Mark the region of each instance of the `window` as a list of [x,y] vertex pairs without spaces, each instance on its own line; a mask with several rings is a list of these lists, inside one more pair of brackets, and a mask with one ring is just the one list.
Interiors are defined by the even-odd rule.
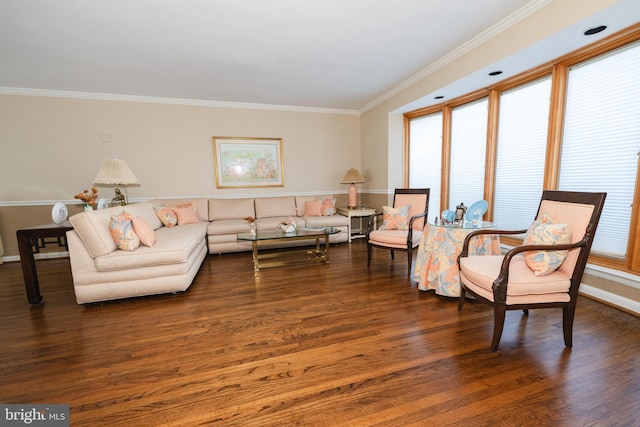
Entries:
[[[548,77],[530,84],[521,86],[500,95],[500,111],[498,123],[498,130],[494,209],[494,221],[501,229],[526,229],[533,220],[538,207],[543,188],[551,85],[551,78]],[[530,216],[521,214],[526,211]]]
[[637,73],[640,68],[640,45],[636,44],[572,68],[568,75],[567,99],[559,180],[559,188],[563,190],[588,191],[607,191],[607,196],[595,239],[591,251],[618,258],[625,258],[631,221],[631,212],[634,194],[640,137],[640,80]]
[[450,204],[449,209],[455,210],[455,206],[463,202],[468,206],[476,201],[484,199],[484,180],[487,132],[488,98],[483,98],[482,100],[460,106],[453,109],[452,116],[451,147],[451,159],[449,183],[450,189]]
[[[449,204],[438,209],[454,209],[461,201],[468,205],[485,197],[490,205],[489,218],[502,229],[525,229],[531,224],[544,188],[574,191],[604,191],[607,197],[591,252],[591,262],[640,274],[640,239],[632,237],[640,236],[640,200],[634,199],[640,184],[639,158],[640,150],[640,80],[637,76],[640,65],[640,27],[629,28],[564,57],[556,63],[548,63],[489,87],[439,105],[407,113],[404,119],[411,122],[407,144],[411,147],[407,167],[411,166],[411,185],[422,180],[436,182],[438,177],[421,178],[417,169],[429,158],[441,174],[442,189],[448,192],[439,198]],[[431,148],[447,150],[430,159]],[[428,123],[431,131],[418,131]],[[429,147],[421,146],[423,140],[428,140]]]
[[440,195],[442,168],[441,162],[442,154],[442,112],[430,115],[418,117],[410,121],[410,152],[409,175],[409,186],[413,188],[430,188],[429,207],[429,216],[434,217],[440,215]]

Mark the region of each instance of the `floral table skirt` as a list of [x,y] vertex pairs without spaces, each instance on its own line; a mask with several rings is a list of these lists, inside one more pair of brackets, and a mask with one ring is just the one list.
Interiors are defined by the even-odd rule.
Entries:
[[[419,246],[411,277],[418,284],[418,288],[424,291],[432,289],[439,295],[454,297],[458,297],[460,292],[459,272],[456,259],[461,252],[465,237],[475,229],[436,226],[427,224]],[[500,243],[498,235],[480,235],[471,240],[469,250],[469,255],[500,255]]]

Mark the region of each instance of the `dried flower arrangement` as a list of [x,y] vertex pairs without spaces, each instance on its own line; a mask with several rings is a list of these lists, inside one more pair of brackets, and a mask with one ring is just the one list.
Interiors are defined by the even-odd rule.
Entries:
[[81,193],[75,195],[74,198],[81,200],[84,203],[88,205],[93,207],[96,205],[96,201],[98,196],[98,191],[96,187],[92,187],[90,192],[86,189]]

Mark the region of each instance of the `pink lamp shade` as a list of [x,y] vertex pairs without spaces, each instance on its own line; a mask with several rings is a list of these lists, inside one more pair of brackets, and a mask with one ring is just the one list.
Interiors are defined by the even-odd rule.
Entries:
[[355,184],[360,183],[366,182],[358,170],[351,167],[346,173],[340,184],[350,184],[348,192],[348,208],[355,208],[357,205],[357,188]]

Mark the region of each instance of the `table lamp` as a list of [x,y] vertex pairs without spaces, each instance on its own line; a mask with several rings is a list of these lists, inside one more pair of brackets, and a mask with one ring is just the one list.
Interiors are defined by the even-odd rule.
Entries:
[[[94,181],[94,185],[116,186],[115,191],[115,196],[112,201],[113,204],[118,203],[123,206],[127,204],[126,191],[126,187],[136,186],[140,186],[140,183],[130,168],[125,161],[116,158],[105,160],[102,164]],[[125,194],[123,194],[119,187],[125,188]]]
[[348,194],[348,205],[349,209],[354,209],[357,205],[357,188],[355,184],[366,182],[358,170],[354,168],[350,168],[346,173],[343,179],[342,178],[341,184],[350,184]]

